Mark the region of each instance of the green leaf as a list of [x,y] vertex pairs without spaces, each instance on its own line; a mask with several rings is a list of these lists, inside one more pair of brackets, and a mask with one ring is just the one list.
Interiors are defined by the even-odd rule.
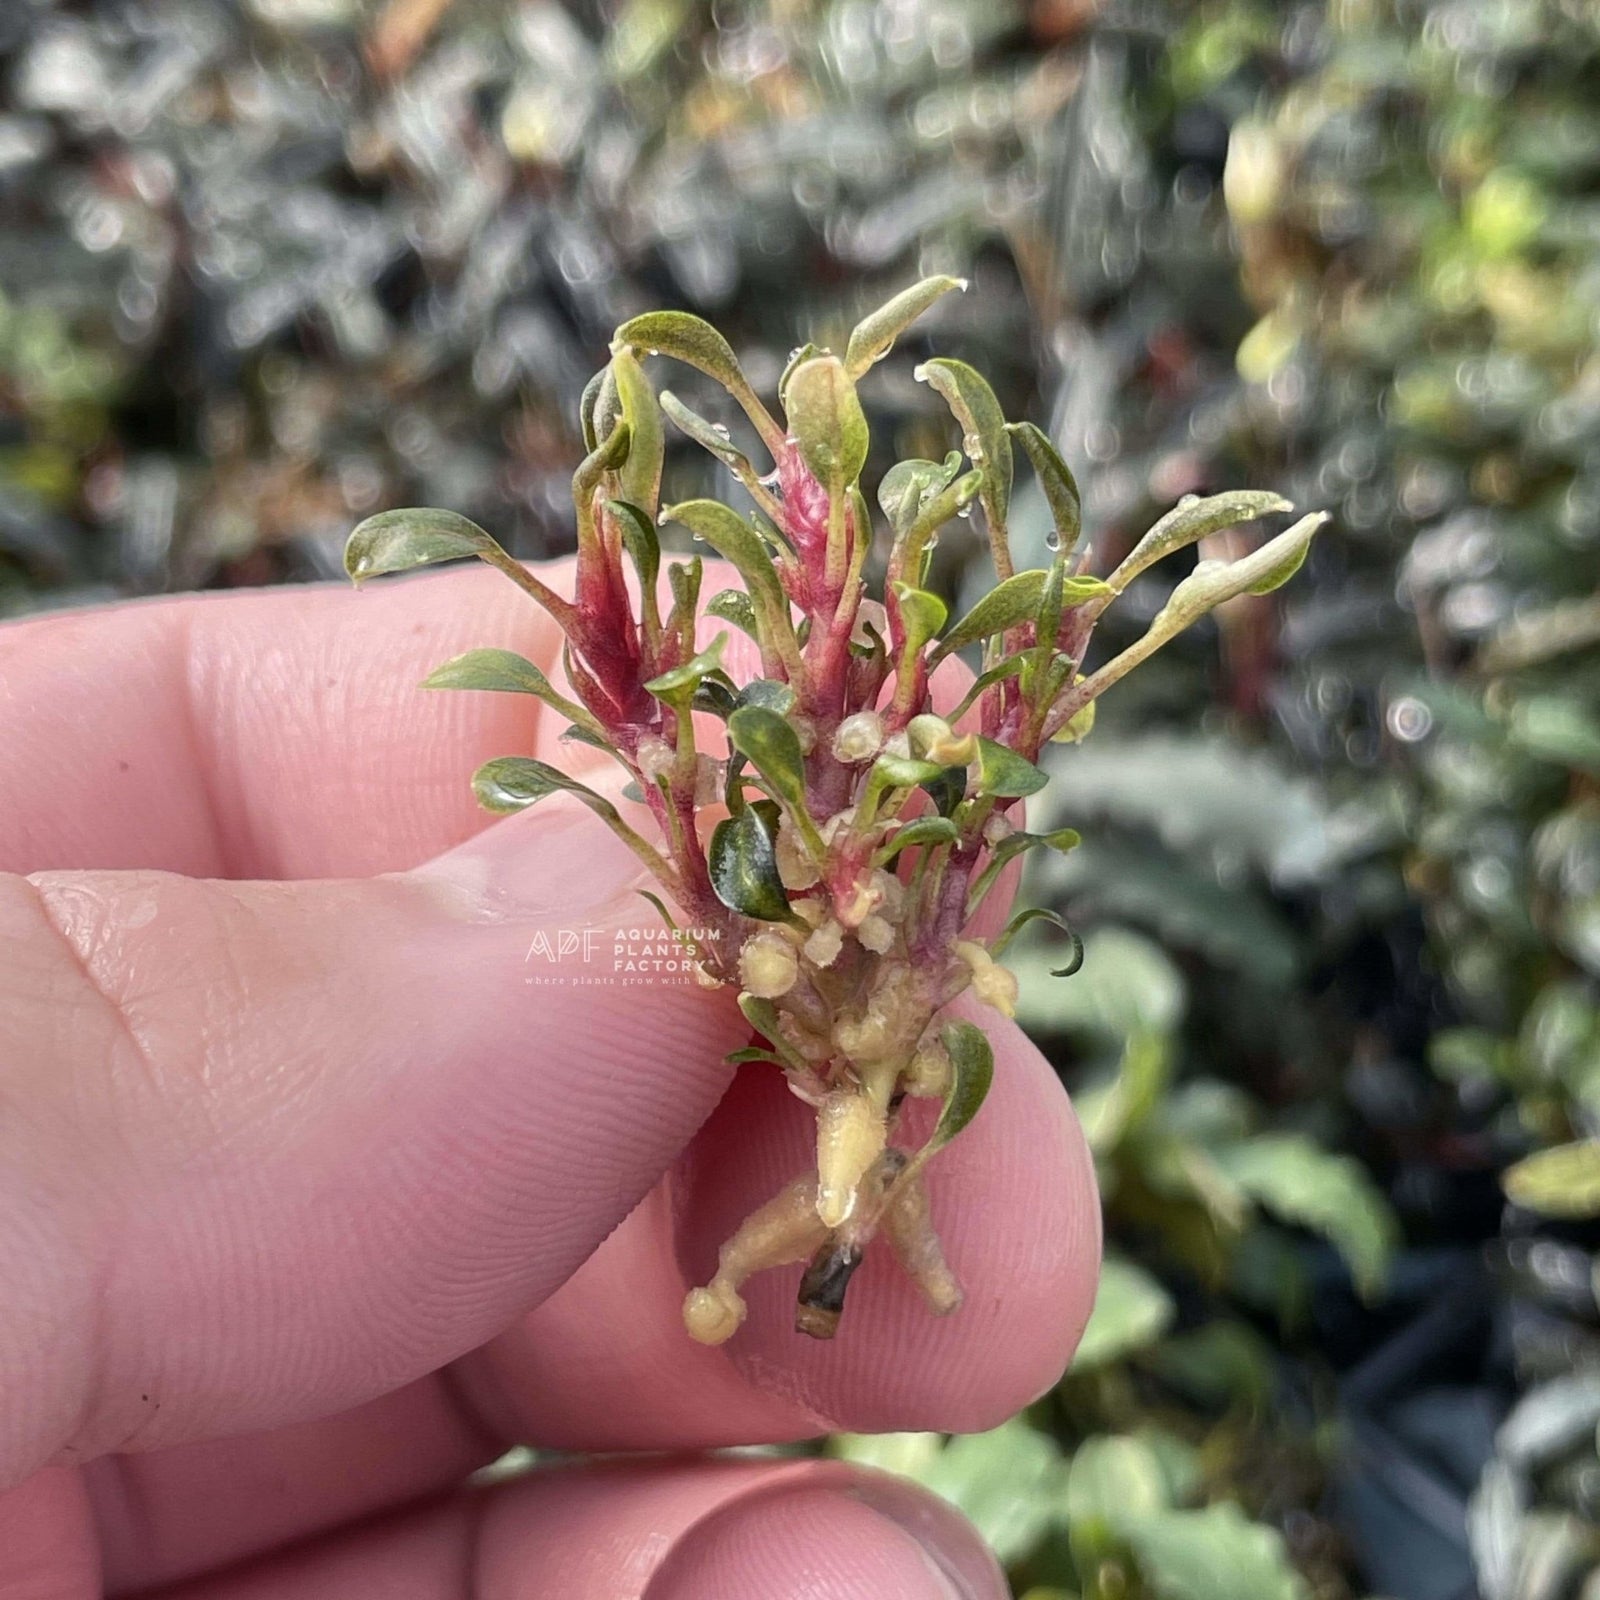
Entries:
[[1396,1238],[1396,1226],[1388,1206],[1364,1167],[1350,1157],[1333,1154],[1302,1134],[1262,1134],[1212,1151],[1217,1168],[1246,1194],[1284,1222],[1303,1227],[1328,1239],[1345,1259],[1360,1294],[1373,1299],[1383,1288]]
[[787,922],[794,916],[776,862],[777,808],[772,802],[758,801],[717,824],[710,842],[708,862],[713,892],[724,905],[747,917],[770,922]]
[[1147,1444],[1133,1436],[1098,1436],[1083,1440],[1071,1459],[1063,1508],[1074,1538],[1075,1555],[1086,1523],[1104,1535],[1117,1528],[1125,1517],[1157,1513],[1171,1508],[1168,1481],[1159,1458]]
[[938,661],[960,649],[1025,622],[1032,622],[1037,615],[1048,576],[1047,569],[1030,569],[1015,574],[995,587],[954,624],[941,641],[931,660]]
[[960,472],[963,459],[960,451],[951,451],[940,464],[920,459],[901,461],[889,468],[879,487],[878,496],[880,506],[896,533],[905,534],[929,504],[954,483]]
[[1301,565],[1315,533],[1330,519],[1326,512],[1310,514],[1245,557],[1231,562],[1202,561],[1180,582],[1152,624],[1151,632],[1170,636],[1224,602],[1245,593],[1266,594],[1288,580]]
[[613,353],[611,366],[620,402],[622,417],[630,431],[627,455],[619,469],[621,499],[652,514],[658,504],[664,453],[664,438],[656,396],[642,368],[630,349],[624,348]]
[[668,356],[694,367],[735,393],[749,388],[731,348],[721,334],[701,318],[683,312],[656,311],[631,319],[616,330],[612,350],[620,346],[644,350],[647,354]]
[[810,1065],[785,1039],[779,1025],[779,1015],[772,1001],[741,992],[737,998],[737,1004],[748,1022],[767,1042],[786,1065],[809,1075],[812,1070]]
[[659,395],[659,406],[672,422],[686,435],[729,466],[748,466],[748,459],[732,443],[727,429],[700,416],[666,390]]
[[480,690],[526,693],[544,699],[557,695],[545,674],[532,662],[510,650],[485,648],[469,651],[440,665],[421,683],[424,688]]
[[747,592],[729,589],[720,592],[709,599],[704,607],[706,614],[731,623],[759,642],[758,624],[753,607]]
[[925,644],[936,636],[948,617],[948,607],[938,595],[896,581],[892,586],[906,635],[905,650],[913,656],[919,653]]
[[610,377],[610,368],[606,367],[595,373],[590,379],[581,394],[579,408],[581,432],[586,453],[594,450],[598,441],[595,423],[596,412],[602,390],[606,388]]
[[572,493],[580,518],[588,514],[593,495],[605,474],[618,468],[626,461],[631,445],[631,429],[626,422],[620,420],[579,465],[572,476]]
[[658,584],[660,561],[660,545],[655,525],[651,518],[635,504],[622,500],[608,500],[604,504],[616,521],[623,544],[638,573],[643,594],[653,597]]
[[808,341],[792,351],[780,376],[777,391],[780,402],[786,402],[788,383],[793,373],[799,366],[816,357],[826,353],[821,347]]
[[668,569],[669,584],[674,597],[674,607],[668,622],[668,631],[681,630],[686,638],[692,638],[699,596],[704,574],[704,564],[698,556],[685,563],[670,563]]
[[[983,871],[970,887],[968,899],[968,914],[973,910],[1007,863],[1019,855],[1039,847],[1044,847],[1065,853],[1081,844],[1081,837],[1075,829],[1065,828],[1045,834],[1037,834],[1020,831],[1014,832],[991,849],[990,858]],[[1006,942],[1029,920],[1043,912],[1014,919],[1014,925],[1008,927],[1004,936]],[[1077,957],[1081,961],[1081,946]]]
[[1072,950],[1065,965],[1058,969],[1051,969],[1051,975],[1057,978],[1071,977],[1081,969],[1084,959],[1084,943],[1063,916],[1049,908],[1033,907],[1025,909],[1013,916],[991,948],[991,954],[997,961],[1021,929],[1035,921],[1046,920],[1067,936]]
[[1049,438],[1033,422],[1006,423],[1006,431],[1021,443],[1029,458],[1051,511],[1062,559],[1074,549],[1081,534],[1081,495],[1073,475]]
[[979,793],[997,798],[1021,798],[1036,793],[1048,783],[1048,774],[1022,756],[989,739],[980,736],[978,740]]
[[1141,1574],[1159,1600],[1307,1600],[1308,1588],[1289,1560],[1282,1538],[1274,1529],[1249,1521],[1235,1504],[1224,1501],[1201,1510],[1130,1514],[1118,1519],[1117,1531],[1134,1552]]
[[770,631],[791,630],[789,607],[770,553],[751,524],[717,501],[702,499],[678,504],[664,509],[663,518],[680,523],[732,563],[746,584],[754,610]]
[[807,467],[819,482],[837,492],[858,478],[867,456],[870,435],[854,384],[840,361],[832,355],[821,355],[801,363],[791,372],[784,396],[789,431]]
[[1508,1198],[1514,1203],[1545,1216],[1567,1219],[1584,1219],[1600,1215],[1600,1139],[1587,1139],[1544,1149],[1513,1164],[1503,1174],[1502,1183]]
[[1102,1263],[1093,1310],[1072,1360],[1071,1370],[1075,1372],[1104,1366],[1151,1345],[1161,1338],[1175,1318],[1175,1301],[1157,1279],[1144,1268],[1116,1254],[1108,1253]]
[[921,780],[920,786],[933,800],[938,816],[950,818],[966,796],[967,780],[966,768],[942,768],[935,776]]
[[720,669],[722,655],[730,637],[725,633],[718,633],[710,644],[687,661],[647,682],[643,686],[647,692],[675,706],[687,704],[702,681],[709,674]]
[[796,693],[788,684],[772,679],[756,678],[747,683],[739,693],[739,704],[744,705],[759,706],[785,716],[796,703]]
[[758,1047],[747,1047],[727,1053],[723,1059],[727,1064],[740,1065],[761,1062],[784,1066],[783,1058],[772,1052]]
[[746,758],[797,820],[807,819],[804,757],[795,731],[783,715],[761,705],[746,705],[729,718],[728,731],[731,746]]
[[986,508],[994,525],[1002,527],[1009,507],[1014,475],[1012,446],[999,403],[986,380],[965,362],[939,357],[916,368],[913,376],[934,388],[946,402],[964,431],[963,450],[974,465],[984,473]]
[[1108,579],[1113,592],[1120,593],[1132,578],[1167,556],[1207,536],[1261,516],[1293,510],[1292,504],[1275,493],[1256,491],[1232,491],[1205,498],[1187,496],[1148,531]]
[[882,866],[906,848],[916,846],[925,847],[956,842],[960,836],[960,831],[954,822],[948,818],[923,816],[913,820],[899,828],[874,856],[874,864]]
[[496,814],[510,814],[521,810],[557,792],[570,792],[597,814],[611,821],[620,820],[616,808],[601,796],[547,763],[533,758],[510,756],[492,759],[480,766],[473,776],[472,785],[480,805]]
[[1053,1439],[1018,1418],[986,1433],[953,1437],[924,1469],[913,1474],[927,1489],[956,1505],[978,1530],[986,1543],[1006,1565],[1026,1558],[1047,1534],[1062,1493],[1063,1469],[1060,1452]]
[[966,280],[945,276],[934,276],[922,280],[899,293],[857,325],[850,335],[845,356],[845,368],[851,378],[858,379],[874,364],[885,356],[903,331],[941,297],[953,290],[966,290]]
[[345,546],[344,561],[347,574],[358,583],[375,576],[411,570],[429,564],[491,553],[504,554],[497,542],[485,531],[466,518],[444,509],[406,508],[380,513],[361,522],[351,533]]
[[927,1147],[929,1154],[948,1145],[973,1120],[987,1095],[992,1082],[994,1063],[992,1047],[983,1031],[969,1021],[954,1021],[941,1028],[941,1038],[952,1065],[951,1083],[945,1097],[939,1118]]
[[869,770],[858,809],[858,818],[871,820],[875,815],[882,796],[889,790],[908,789],[931,784],[942,779],[948,770],[935,763],[911,758],[884,755],[878,758]]

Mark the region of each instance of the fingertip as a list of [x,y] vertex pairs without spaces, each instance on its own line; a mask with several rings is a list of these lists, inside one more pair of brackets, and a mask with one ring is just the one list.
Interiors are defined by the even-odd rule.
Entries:
[[765,1600],[1000,1600],[1007,1592],[997,1565],[969,1525],[948,1507],[903,1484],[862,1474],[854,1481],[782,1484],[735,1499],[696,1523],[672,1549],[645,1590],[644,1600],[743,1600],[758,1594]]

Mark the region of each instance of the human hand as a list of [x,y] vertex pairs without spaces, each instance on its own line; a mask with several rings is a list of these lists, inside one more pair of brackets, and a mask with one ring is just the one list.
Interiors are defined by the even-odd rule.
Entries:
[[1054,1382],[1089,1311],[1099,1246],[1092,1164],[1054,1075],[1017,1030],[986,1013],[998,1066],[984,1113],[941,1158],[931,1186],[940,1235],[968,1293],[960,1313],[936,1320],[890,1263],[869,1255],[836,1345],[792,1333],[792,1285],[771,1274],[750,1285],[750,1322],[726,1347],[690,1342],[679,1309],[735,1221],[809,1162],[810,1119],[774,1074],[722,1064],[748,1031],[730,1003],[701,989],[538,983],[529,952],[541,930],[648,926],[633,859],[581,808],[558,800],[486,829],[463,780],[482,758],[532,748],[570,764],[574,749],[525,697],[408,693],[436,662],[476,644],[505,644],[550,667],[557,637],[495,573],[466,571],[356,594],[321,589],[182,599],[29,621],[0,631],[0,1597],[79,1597],[198,1580],[183,1593],[219,1597],[675,1599],[1003,1595],[999,1572],[957,1515],[908,1487],[831,1462],[689,1458],[557,1468],[487,1490],[462,1485],[513,1441],[562,1450],[690,1451],[852,1430],[991,1427]]

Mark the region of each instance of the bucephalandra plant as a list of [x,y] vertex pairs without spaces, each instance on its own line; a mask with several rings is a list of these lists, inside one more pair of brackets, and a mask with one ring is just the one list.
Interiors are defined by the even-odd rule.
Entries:
[[[355,580],[470,555],[494,565],[545,607],[564,633],[565,693],[530,662],[504,649],[475,650],[438,668],[427,685],[531,693],[570,723],[567,736],[611,752],[652,821],[636,828],[612,801],[544,762],[513,754],[485,763],[472,782],[487,809],[511,813],[559,791],[575,794],[629,845],[677,913],[704,981],[733,988],[755,1037],[733,1060],[773,1064],[816,1114],[816,1166],[748,1217],[721,1249],[716,1274],[684,1302],[687,1331],[707,1344],[727,1340],[746,1316],[741,1286],[759,1270],[803,1261],[796,1327],[831,1338],[849,1279],[869,1242],[881,1233],[937,1313],[953,1311],[962,1297],[929,1220],[926,1165],[977,1113],[992,1079],[993,1052],[981,1028],[940,1014],[963,991],[1009,1017],[1017,985],[998,958],[1034,909],[985,938],[974,921],[1008,864],[1032,848],[1070,850],[1077,834],[1026,832],[1020,803],[1047,783],[1036,759],[1046,741],[1082,738],[1100,693],[1189,624],[1231,597],[1271,591],[1296,571],[1323,516],[1309,515],[1237,562],[1199,561],[1136,643],[1087,675],[1082,668],[1096,622],[1131,580],[1159,559],[1238,522],[1292,508],[1270,492],[1184,498],[1105,579],[1084,572],[1077,485],[1047,437],[1029,422],[1007,423],[987,382],[959,360],[930,359],[915,373],[944,399],[962,430],[962,450],[891,466],[877,490],[885,526],[876,526],[860,487],[869,433],[855,385],[917,315],[962,283],[936,276],[909,288],[854,328],[842,357],[810,345],[796,351],[778,386],[781,423],[751,388],[727,342],[703,320],[676,311],[643,314],[617,329],[610,362],[585,390],[581,420],[588,452],[573,478],[578,544],[574,597],[559,596],[470,521],[443,510],[396,510],[368,519],[350,535],[345,564]],[[979,507],[999,583],[952,625],[944,601],[923,586],[940,528]],[[648,381],[645,356],[669,356],[715,379],[742,408],[774,465],[762,473],[720,428]],[[707,499],[660,507],[664,419],[722,460],[753,503],[744,513]],[[1049,567],[1014,571],[1006,526],[1019,444],[1039,480],[1055,523]],[[670,563],[663,596],[658,524],[679,523],[733,566],[743,584],[702,599],[702,560]],[[932,1136],[912,1151],[893,1142],[906,1096],[942,1102]],[[750,635],[761,674],[741,683],[723,664],[728,632],[707,637],[706,616]],[[934,670],[966,650],[977,672],[936,700]],[[868,569],[882,559],[881,599],[868,598]]]

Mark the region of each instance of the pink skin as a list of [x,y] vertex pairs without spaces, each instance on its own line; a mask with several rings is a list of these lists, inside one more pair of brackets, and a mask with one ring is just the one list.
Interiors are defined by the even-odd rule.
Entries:
[[410,691],[436,662],[477,644],[507,645],[554,669],[556,631],[496,573],[472,571],[392,584],[364,596],[332,588],[157,602],[0,628],[0,1374],[0,1598],[60,1600],[178,1583],[195,1595],[448,1597],[1001,1596],[1000,1576],[963,1523],[920,1495],[837,1464],[683,1461],[548,1472],[520,1485],[465,1491],[463,1478],[513,1440],[578,1449],[678,1448],[807,1437],[825,1429],[990,1427],[1055,1380],[1088,1314],[1099,1247],[1092,1165],[1056,1080],[1018,1031],[986,1017],[1000,1058],[991,1102],[933,1171],[934,1205],[968,1304],[949,1320],[931,1318],[888,1261],[864,1266],[838,1343],[816,1347],[790,1333],[783,1274],[752,1284],[750,1324],[720,1350],[689,1342],[678,1309],[734,1221],[804,1166],[809,1117],[772,1074],[721,1065],[746,1032],[726,997],[698,990],[533,984],[529,947],[540,930],[640,924],[636,863],[584,810],[561,799],[488,829],[463,780],[482,758],[529,749],[568,766],[606,758],[568,743],[529,698]]

